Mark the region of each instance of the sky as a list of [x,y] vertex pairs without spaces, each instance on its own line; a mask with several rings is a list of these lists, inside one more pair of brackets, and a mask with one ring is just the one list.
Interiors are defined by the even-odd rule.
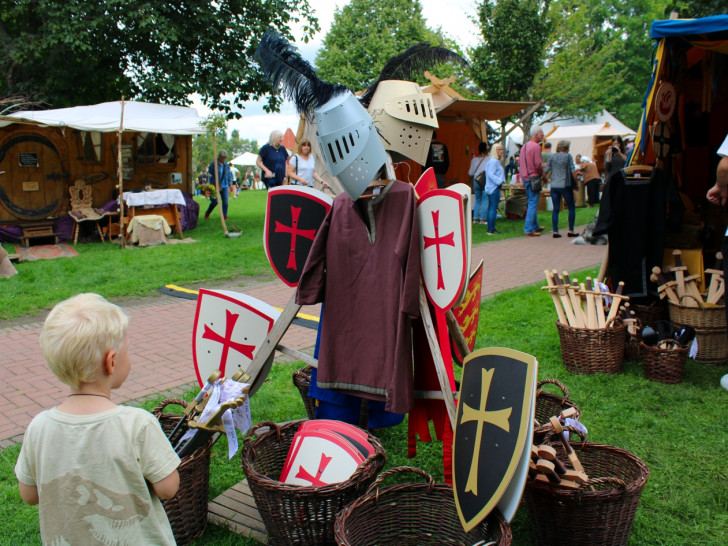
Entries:
[[[471,20],[475,15],[476,3],[472,0],[420,0],[422,10],[427,26],[434,29],[441,27],[443,33],[465,49],[477,44],[477,25]],[[267,114],[261,106],[267,101],[248,101],[242,113],[243,119],[228,121],[228,132],[238,128],[241,138],[254,139],[261,145],[267,142],[272,130],[284,131],[289,128],[296,132],[299,117],[291,103],[287,102],[282,105],[280,114]],[[332,23],[335,9],[345,6],[350,0],[308,0],[318,20],[321,29],[307,45],[301,41],[302,31],[294,29],[294,34],[298,40],[295,44],[304,58],[314,65],[316,53],[321,46],[322,42]],[[196,101],[193,105],[201,116],[207,116],[211,111]]]

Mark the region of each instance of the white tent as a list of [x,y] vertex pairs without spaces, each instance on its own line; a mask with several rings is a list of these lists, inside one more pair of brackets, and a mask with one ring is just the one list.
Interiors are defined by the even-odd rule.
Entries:
[[[15,123],[30,124],[44,126],[67,127],[83,131],[117,132],[121,129],[122,105],[119,101],[86,106],[81,106],[68,108],[36,111],[21,111],[0,117],[0,128]],[[130,101],[124,102],[123,117],[123,130],[179,135],[189,135],[205,133],[205,118],[199,117],[195,109],[187,107]]]
[[595,122],[584,124],[574,124],[572,120],[567,120],[562,126],[558,121],[550,128],[544,128],[547,141],[552,143],[552,151],[556,151],[557,144],[561,139],[570,141],[570,152],[574,157],[578,154],[594,158],[594,152],[597,142],[601,140],[608,140],[611,136],[633,137],[636,133],[609,113],[603,112]]
[[230,161],[231,164],[243,166],[255,166],[257,159],[258,155],[248,152],[246,152],[241,155],[236,157]]

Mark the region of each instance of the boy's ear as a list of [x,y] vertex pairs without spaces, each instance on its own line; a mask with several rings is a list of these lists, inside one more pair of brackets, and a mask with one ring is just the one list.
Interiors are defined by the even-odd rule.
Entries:
[[103,365],[104,372],[108,375],[113,375],[114,371],[116,352],[111,350],[106,353],[104,358]]

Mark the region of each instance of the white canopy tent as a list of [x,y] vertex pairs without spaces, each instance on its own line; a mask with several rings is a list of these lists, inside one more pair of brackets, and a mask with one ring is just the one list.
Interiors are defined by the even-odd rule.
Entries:
[[246,152],[234,158],[229,162],[232,164],[242,166],[255,166],[257,159],[258,155],[250,152]]
[[[40,111],[21,111],[0,117],[0,128],[15,123],[52,127],[67,127],[83,131],[117,132],[121,129],[122,109],[121,100],[93,105]],[[205,133],[205,118],[200,117],[194,108],[132,101],[124,102],[123,117],[123,130],[178,135],[191,135]]]

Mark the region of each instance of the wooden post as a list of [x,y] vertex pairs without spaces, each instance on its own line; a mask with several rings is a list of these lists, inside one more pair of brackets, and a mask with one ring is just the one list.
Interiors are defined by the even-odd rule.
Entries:
[[[118,182],[118,186],[117,186],[119,193],[118,197],[120,206],[119,210],[120,214],[119,219],[120,224],[121,248],[125,248],[126,239],[124,231],[125,222],[124,221],[125,215],[123,193],[123,181],[122,158],[122,136],[124,124],[124,109],[125,105],[124,101],[124,97],[122,94],[121,101],[121,112],[120,125],[118,135],[117,166]],[[110,229],[109,231],[109,238],[110,236]]]

